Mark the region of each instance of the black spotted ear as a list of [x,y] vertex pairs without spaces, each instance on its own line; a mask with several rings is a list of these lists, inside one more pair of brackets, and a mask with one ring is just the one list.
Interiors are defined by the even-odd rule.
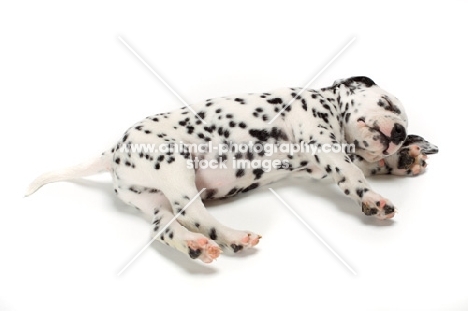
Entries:
[[437,154],[438,152],[438,147],[435,145],[427,141],[423,138],[421,136],[415,135],[408,135],[402,147],[412,145],[418,145],[421,149],[421,153],[426,154],[424,155]]
[[352,77],[346,80],[345,83],[351,85],[353,82],[358,83],[364,84],[367,87],[371,87],[377,84],[371,79],[367,77],[363,76],[355,76],[357,77]]
[[354,84],[361,84],[365,86],[366,87],[371,87],[377,84],[371,79],[367,77],[363,76],[354,76],[356,77],[352,77],[345,79],[336,80],[333,84],[333,86],[340,85],[338,84],[343,84],[349,87],[353,86],[357,86]]

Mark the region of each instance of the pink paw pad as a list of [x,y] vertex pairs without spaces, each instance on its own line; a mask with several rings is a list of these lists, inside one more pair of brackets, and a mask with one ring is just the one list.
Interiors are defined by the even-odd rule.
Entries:
[[197,238],[199,239],[191,240],[187,241],[189,256],[193,259],[197,259],[197,258],[201,260],[205,263],[211,263],[215,259],[219,257],[221,251],[218,245],[214,242],[205,238]]
[[250,248],[253,247],[258,244],[260,239],[261,239],[261,236],[254,233],[248,232],[247,231],[247,235],[246,235],[237,241],[239,242],[234,241],[229,245],[232,250],[236,253],[246,248]]

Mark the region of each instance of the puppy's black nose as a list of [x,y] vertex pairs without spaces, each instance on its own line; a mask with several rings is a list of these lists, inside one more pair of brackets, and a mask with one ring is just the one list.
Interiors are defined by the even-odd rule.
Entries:
[[398,144],[405,140],[407,135],[406,136],[406,131],[404,127],[401,125],[397,123],[395,123],[394,127],[391,132],[391,140],[394,144]]

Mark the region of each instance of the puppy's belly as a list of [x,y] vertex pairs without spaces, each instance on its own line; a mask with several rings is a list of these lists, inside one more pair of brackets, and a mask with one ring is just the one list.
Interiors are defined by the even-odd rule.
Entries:
[[198,190],[205,188],[210,190],[214,190],[212,198],[220,198],[228,196],[233,196],[241,192],[245,192],[249,190],[253,190],[261,185],[268,184],[282,179],[285,175],[283,171],[273,170],[268,172],[264,172],[260,178],[255,174],[253,169],[244,169],[244,170],[228,168],[229,169],[212,169],[209,168],[205,169],[200,169],[196,171],[195,181]]

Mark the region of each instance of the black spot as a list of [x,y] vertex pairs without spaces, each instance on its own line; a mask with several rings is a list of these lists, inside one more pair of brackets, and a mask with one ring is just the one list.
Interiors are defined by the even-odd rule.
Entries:
[[204,127],[204,130],[210,133],[212,133],[214,131],[215,127],[214,125],[210,127]]
[[255,180],[257,180],[261,178],[264,172],[263,169],[259,168],[258,169],[254,169],[253,172],[253,173],[255,176]]
[[344,192],[347,196],[348,195],[350,194],[350,191],[347,189],[345,189]]
[[320,163],[320,159],[319,159],[318,155],[314,155],[315,159],[317,163]]
[[236,172],[236,177],[239,178],[245,175],[245,170],[243,169],[238,169]]
[[329,123],[328,114],[329,113],[316,112],[318,113],[316,113],[318,117],[322,118],[327,124]]
[[258,187],[260,185],[257,183],[253,183],[246,188],[241,191],[244,193],[254,189]]
[[248,127],[247,126],[244,122],[240,122],[239,125],[239,127],[244,128]]
[[211,228],[209,235],[210,239],[212,240],[216,240],[218,236],[217,237],[217,233],[215,228]]
[[346,113],[345,118],[345,122],[349,122],[349,119],[351,114],[350,113]]
[[258,139],[261,141],[267,141],[270,136],[270,135],[267,130],[262,129],[262,130],[255,129],[251,129],[250,128],[249,133],[252,137],[254,137]]
[[180,213],[180,215],[185,216],[186,212],[186,211],[181,208],[178,208],[177,211],[177,213]]
[[[196,259],[197,258],[201,255],[201,251],[200,249],[194,250],[190,248],[189,249],[189,255],[192,259]],[[210,104],[212,103],[209,103],[206,105]]]
[[244,248],[243,247],[242,245],[231,244],[231,247],[235,253],[236,253]]
[[356,194],[357,194],[359,198],[362,198],[364,193],[368,191],[368,189],[357,188],[356,190]]
[[120,158],[116,158],[115,161],[116,164],[120,164]]
[[273,127],[271,130],[270,134],[272,138],[279,140],[277,139],[282,139],[287,140],[287,136],[281,131],[282,130],[276,127]]
[[134,193],[141,194],[141,191],[138,190],[132,187],[129,187],[129,190]]
[[215,196],[218,191],[217,189],[208,189],[207,191],[206,189],[205,195],[205,199],[211,199]]
[[306,166],[308,163],[308,161],[301,161],[300,164],[301,167]]
[[331,169],[330,165],[327,165],[325,169],[327,173],[331,173],[332,169]]
[[228,196],[233,195],[235,194],[238,189],[238,188],[235,187],[231,189],[227,194]]
[[272,99],[268,99],[267,102],[271,104],[282,104],[283,102],[281,98],[274,98]]
[[230,127],[235,127],[236,125],[236,123],[234,121],[230,121],[229,124]]

